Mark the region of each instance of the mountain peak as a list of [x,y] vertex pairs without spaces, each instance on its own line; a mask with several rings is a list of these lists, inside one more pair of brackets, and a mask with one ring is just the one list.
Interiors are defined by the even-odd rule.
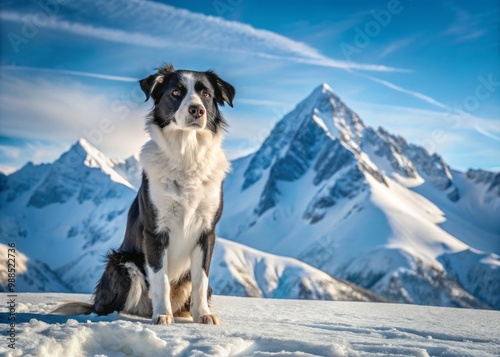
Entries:
[[84,138],[80,138],[74,143],[68,151],[68,153],[74,154],[76,153],[83,159],[85,159],[85,164],[89,159],[104,160],[112,161],[109,159],[92,144]]
[[58,160],[62,165],[75,168],[82,164],[86,167],[100,169],[105,174],[111,178],[111,180],[124,185],[130,188],[134,188],[134,185],[132,184],[115,170],[115,166],[123,163],[122,161],[110,159],[84,138],[80,138],[76,143],[72,145],[70,149],[61,156]]
[[327,83],[323,83],[315,88],[309,97],[304,101],[310,104],[313,109],[311,119],[324,130],[326,134],[332,138],[339,138],[345,147],[352,151],[357,151],[361,139],[362,133],[366,126],[358,115],[353,111],[338,97]]
[[76,143],[86,150],[87,152],[92,151],[98,151],[96,147],[89,142],[89,141],[84,138],[80,138]]
[[[290,112],[285,115],[277,124],[263,144],[251,160],[245,174],[245,180],[242,186],[243,190],[249,187],[262,178],[262,173],[281,158],[287,156],[287,153],[295,157],[306,166],[310,165],[322,149],[321,141],[325,140],[325,145],[333,139],[339,139],[350,151],[355,151],[361,139],[362,132],[365,126],[357,114],[350,110],[334,92],[328,84],[323,83],[318,86]],[[308,158],[302,157],[304,153]]]
[[340,100],[331,87],[326,83],[322,83],[314,89],[311,93],[304,101],[307,102],[317,102],[328,101],[332,99],[336,100]]
[[318,87],[320,88],[324,91],[322,92],[331,92],[329,93],[334,94],[333,89],[325,82],[323,83]]

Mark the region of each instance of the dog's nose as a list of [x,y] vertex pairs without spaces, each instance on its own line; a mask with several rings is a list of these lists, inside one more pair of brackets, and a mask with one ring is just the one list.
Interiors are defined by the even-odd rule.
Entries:
[[188,111],[193,117],[198,118],[202,116],[205,112],[204,108],[200,105],[198,104],[194,104],[189,106]]

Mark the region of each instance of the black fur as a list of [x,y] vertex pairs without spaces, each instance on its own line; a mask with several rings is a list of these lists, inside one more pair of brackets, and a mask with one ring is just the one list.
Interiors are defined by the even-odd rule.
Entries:
[[145,274],[144,267],[144,254],[129,252],[118,252],[113,250],[108,253],[107,258],[108,262],[104,273],[97,285],[95,291],[93,308],[94,312],[100,315],[106,315],[115,311],[123,311],[130,287],[131,281],[127,269],[123,264],[130,262],[138,266],[142,273]]
[[209,232],[203,233],[200,238],[198,243],[201,247],[204,254],[203,257],[202,266],[205,271],[208,277],[211,261],[211,259],[213,251],[215,244],[215,233],[212,231]]
[[[143,252],[148,258],[149,263],[157,272],[161,267],[161,254],[168,245],[169,238],[167,233],[155,234],[156,226],[156,211],[149,197],[149,183],[146,174],[143,173],[141,185],[137,195],[130,208],[128,214],[127,226],[125,234],[125,238],[119,249],[120,252]],[[139,265],[140,270],[144,272],[144,267]]]
[[209,274],[211,259],[213,252],[216,237],[215,230],[216,225],[220,219],[222,214],[223,206],[223,190],[221,184],[220,195],[220,199],[219,206],[214,218],[210,231],[203,233],[200,238],[198,243],[202,248],[203,252],[205,253],[203,259],[202,265],[208,277]]

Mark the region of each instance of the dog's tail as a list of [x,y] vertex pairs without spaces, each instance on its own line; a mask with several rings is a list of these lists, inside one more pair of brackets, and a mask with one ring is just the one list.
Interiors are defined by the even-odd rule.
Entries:
[[68,302],[61,304],[50,312],[54,314],[65,315],[85,315],[90,314],[94,312],[93,304],[81,302]]

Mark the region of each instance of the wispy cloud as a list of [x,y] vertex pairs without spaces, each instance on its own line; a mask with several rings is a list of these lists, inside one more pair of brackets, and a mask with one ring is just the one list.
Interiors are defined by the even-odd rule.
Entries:
[[383,58],[391,54],[408,46],[414,42],[416,38],[415,35],[414,37],[410,37],[397,40],[391,43],[385,47],[382,51],[379,56],[379,58]]
[[[47,23],[46,28],[65,32],[81,36],[97,38],[101,40],[157,48],[177,46],[184,48],[200,49],[265,56],[278,60],[284,60],[320,66],[344,69],[354,69],[366,71],[397,72],[404,72],[409,70],[377,64],[370,64],[339,60],[323,55],[320,51],[308,45],[267,30],[257,29],[249,25],[220,18],[194,13],[163,4],[147,1],[115,1],[111,2],[101,1],[97,2],[85,0],[81,1],[69,0],[60,5],[75,9],[85,10],[90,6],[101,16],[117,24],[116,18],[120,18],[120,23],[127,23],[127,30],[94,25],[52,17]],[[13,11],[2,11],[0,15],[1,20],[22,23],[24,18],[30,14]]]
[[[165,47],[169,44],[165,39],[141,33],[103,27],[97,27],[92,25],[62,20],[51,16],[43,28],[45,28],[83,36],[97,38],[102,40],[120,43],[151,47],[160,48]],[[29,18],[30,14],[13,11],[2,11],[0,14],[0,20],[5,21],[9,21],[24,24],[24,19]]]
[[394,105],[359,102],[351,102],[352,107],[358,108],[359,114],[366,120],[376,117],[380,125],[385,125],[389,126],[393,123],[404,124],[404,126],[410,126],[419,127],[423,130],[428,130],[429,125],[433,125],[444,128],[448,131],[453,130],[477,130],[477,127],[483,128],[484,131],[493,132],[500,134],[500,127],[496,118],[485,118],[463,113],[465,115],[455,116],[456,113],[445,110],[433,110]]
[[[387,81],[364,74],[358,73],[362,76],[402,93],[407,94],[424,101],[432,105],[445,110],[445,112],[438,115],[441,119],[448,118],[448,122],[452,121],[455,122],[459,121],[461,129],[462,128],[474,129],[479,133],[489,138],[500,141],[500,137],[493,134],[492,131],[500,132],[500,129],[497,121],[485,119],[471,115],[467,112],[461,111],[457,113],[455,109],[438,101],[437,100],[419,92],[406,89]],[[420,110],[422,114],[421,118],[435,118],[437,113],[423,110]],[[413,112],[418,111],[415,108]],[[452,119],[456,117],[459,119]],[[421,123],[422,119],[419,120]]]
[[416,98],[424,101],[430,104],[443,109],[450,109],[449,107],[433,98],[422,93],[404,88],[385,80],[380,79],[363,73],[358,73],[353,71],[353,73],[356,73],[373,81],[381,84],[396,91],[407,94]]
[[353,69],[366,71],[383,72],[388,72],[411,73],[413,70],[408,69],[389,67],[382,65],[362,63],[346,61],[337,60],[329,58],[322,56],[318,58],[308,58],[298,57],[284,56],[272,55],[264,53],[259,53],[256,55],[263,57],[271,59],[275,59],[284,61],[288,61],[297,63],[301,63],[326,67],[338,68],[346,70],[353,70]]
[[474,127],[477,131],[483,135],[488,137],[496,141],[499,141],[500,143],[500,136],[495,135],[491,132],[476,124]]
[[486,34],[486,31],[484,30],[478,30],[470,33],[468,33],[458,38],[453,42],[455,43],[459,43],[474,39],[479,38]]
[[479,38],[487,34],[488,33],[487,29],[489,24],[492,23],[496,24],[498,18],[499,12],[497,8],[494,8],[486,12],[473,14],[468,12],[462,8],[453,4],[448,4],[448,6],[453,13],[455,18],[453,22],[440,34],[444,36],[454,38],[453,43],[459,43]]
[[288,103],[276,101],[266,100],[257,99],[245,98],[239,98],[237,103],[250,105],[267,106],[277,107],[280,106],[288,106],[292,105],[292,103]]
[[76,76],[91,78],[101,79],[105,80],[125,82],[136,82],[140,79],[130,77],[118,76],[88,72],[47,68],[32,67],[22,66],[0,66],[0,71],[33,71],[39,73],[49,73]]

